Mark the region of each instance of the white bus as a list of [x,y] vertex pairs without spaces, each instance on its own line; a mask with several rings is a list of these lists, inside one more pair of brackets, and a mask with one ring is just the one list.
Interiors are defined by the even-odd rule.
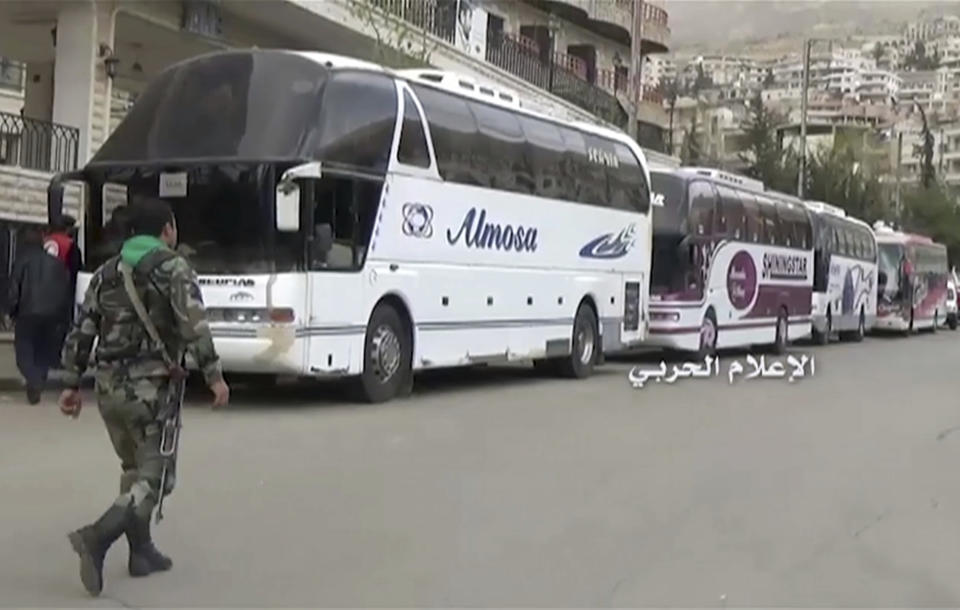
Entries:
[[876,239],[869,225],[846,214],[843,209],[821,202],[807,202],[813,223],[814,242],[813,291],[813,337],[818,344],[827,344],[835,331],[842,340],[861,341],[866,331],[875,324],[877,303],[876,295],[877,255]]
[[[50,217],[59,215],[64,181],[79,180],[89,185],[82,230],[88,273],[116,251],[125,203],[138,196],[160,197],[174,205],[182,250],[198,271],[217,346],[226,371],[322,377],[358,376],[364,399],[383,401],[412,388],[412,371],[429,368],[529,360],[574,377],[587,377],[605,352],[623,349],[645,339],[650,256],[649,175],[642,150],[623,133],[594,126],[565,123],[521,109],[515,95],[453,75],[431,71],[396,72],[358,60],[320,53],[249,50],[214,53],[176,64],[157,77],[92,160],[80,172],[56,177],[50,186]],[[78,282],[81,295],[89,273]]]
[[654,206],[653,268],[651,273],[650,344],[699,354],[702,358],[718,349],[771,343],[781,353],[789,341],[811,335],[812,251],[811,221],[803,202],[786,195],[765,191],[762,182],[716,170],[683,167],[675,171],[652,171],[652,186]]

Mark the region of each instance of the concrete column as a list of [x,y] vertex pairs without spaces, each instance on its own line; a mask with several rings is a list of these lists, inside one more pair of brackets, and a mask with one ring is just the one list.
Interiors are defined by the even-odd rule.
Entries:
[[79,129],[78,164],[85,164],[106,137],[106,118],[109,114],[110,79],[106,77],[101,50],[101,44],[107,52],[114,47],[114,35],[115,7],[113,3],[84,0],[64,4],[58,15],[57,22],[54,74],[53,121]]
[[33,62],[26,65],[26,79],[24,95],[24,117],[31,119],[43,121],[51,121],[53,116],[53,92],[54,62]]

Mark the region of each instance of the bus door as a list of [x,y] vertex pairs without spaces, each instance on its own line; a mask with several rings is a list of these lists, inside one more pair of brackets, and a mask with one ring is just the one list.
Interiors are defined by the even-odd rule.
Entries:
[[322,179],[311,181],[312,189],[307,189],[303,200],[307,207],[305,217],[309,222],[307,250],[309,326],[306,333],[309,338],[308,353],[308,370],[314,374],[345,374],[362,361],[363,339],[367,321],[365,304],[371,302],[371,291],[379,287],[371,284],[364,268],[383,185],[382,177],[354,174],[325,169]]
[[644,299],[645,288],[646,284],[644,274],[621,274],[621,283],[623,290],[620,301],[624,304],[620,341],[625,344],[637,343],[645,338],[647,322],[647,304]]

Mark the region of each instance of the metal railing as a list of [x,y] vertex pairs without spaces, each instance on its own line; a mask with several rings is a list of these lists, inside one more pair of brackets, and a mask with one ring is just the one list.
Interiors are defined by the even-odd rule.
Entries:
[[370,5],[424,30],[451,44],[456,44],[456,31],[457,23],[456,4],[455,0],[367,0]]
[[[666,27],[668,26],[668,15],[667,11],[657,6],[645,2],[642,8],[642,17],[644,21],[654,23]],[[622,8],[632,11],[634,0],[616,0],[618,5]]]
[[14,166],[48,172],[62,172],[76,169],[78,163],[79,129],[54,123],[24,118],[18,115],[0,112],[0,165]]
[[494,65],[566,100],[614,124],[625,125],[626,115],[614,94],[586,81],[586,64],[578,58],[559,53],[541,53],[535,44],[523,37],[502,34],[487,40],[486,60]]

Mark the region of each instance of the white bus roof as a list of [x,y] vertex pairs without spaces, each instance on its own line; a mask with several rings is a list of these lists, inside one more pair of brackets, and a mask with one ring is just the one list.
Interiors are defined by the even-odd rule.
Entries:
[[[523,107],[516,93],[508,89],[453,72],[428,69],[395,70],[367,61],[335,54],[316,52],[289,51],[312,60],[330,69],[359,69],[377,72],[410,81],[415,81],[434,88],[442,89],[460,96],[508,107],[519,113],[574,127],[589,133],[617,141],[629,146],[646,169],[647,165],[646,156],[639,144],[622,131],[583,121],[568,121]],[[494,95],[479,94],[480,87],[490,90]]]
[[841,217],[847,217],[846,211],[839,207],[820,201],[806,201],[804,202],[808,209],[815,212],[825,214]]

